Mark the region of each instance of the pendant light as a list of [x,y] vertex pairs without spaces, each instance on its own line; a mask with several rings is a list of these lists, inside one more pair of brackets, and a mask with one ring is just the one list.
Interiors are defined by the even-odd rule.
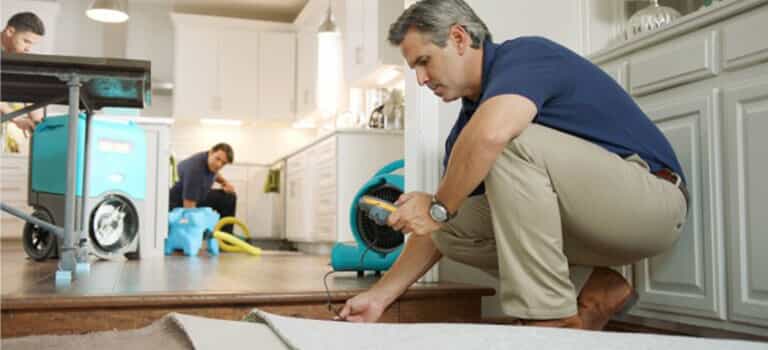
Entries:
[[330,1],[329,4],[326,19],[320,26],[318,30],[318,36],[322,36],[326,35],[337,36],[340,34],[338,30],[337,26],[334,21]]
[[317,93],[316,98],[317,106],[321,116],[326,119],[335,117],[338,110],[340,92],[342,75],[341,58],[341,35],[334,21],[331,6],[331,1],[329,1],[327,15],[324,21],[318,29],[318,71],[316,85],[316,89]]
[[108,23],[121,23],[126,21],[129,19],[124,2],[124,0],[93,0],[90,6],[86,11],[86,15],[90,18],[96,21]]

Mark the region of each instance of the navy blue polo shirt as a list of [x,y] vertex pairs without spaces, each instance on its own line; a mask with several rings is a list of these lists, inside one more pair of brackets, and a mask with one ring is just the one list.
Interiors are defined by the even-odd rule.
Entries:
[[[652,172],[665,168],[670,169],[684,177],[682,170],[671,146],[666,138],[625,91],[608,75],[598,67],[574,52],[556,43],[542,37],[522,37],[498,44],[486,40],[483,46],[483,61],[481,94],[478,102],[463,98],[461,111],[446,141],[444,164],[446,168],[454,143],[478,107],[485,101],[498,95],[515,94],[526,97],[536,104],[538,113],[532,122],[558,130],[594,143],[624,158],[636,153],[649,164]],[[483,183],[471,195],[484,193]]]
[[179,179],[172,187],[169,194],[169,207],[171,210],[179,207],[183,207],[183,199],[197,201],[198,203],[205,199],[213,184],[216,174],[210,171],[208,164],[208,152],[204,151],[195,154],[179,163],[177,167]]

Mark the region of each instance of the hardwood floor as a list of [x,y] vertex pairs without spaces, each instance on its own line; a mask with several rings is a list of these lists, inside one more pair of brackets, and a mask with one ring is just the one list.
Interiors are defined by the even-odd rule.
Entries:
[[[27,258],[19,241],[3,241],[0,250],[2,269],[2,337],[42,334],[74,334],[100,330],[137,328],[145,326],[169,312],[179,312],[223,319],[240,319],[254,307],[278,314],[329,320],[334,316],[326,307],[327,298],[322,279],[329,269],[327,256],[312,256],[289,252],[267,252],[259,257],[237,254],[225,254],[215,257],[205,255],[195,257],[173,256],[132,261],[93,261],[89,274],[77,277],[69,286],[57,287],[54,281],[57,261],[35,262]],[[457,283],[414,284],[384,315],[386,322],[475,322],[480,320],[481,297],[495,294],[493,289]],[[377,279],[372,275],[357,279],[355,273],[338,273],[328,277],[331,298],[336,305],[341,305],[348,298],[370,287]]]
[[[48,334],[78,334],[95,331],[133,329],[143,327],[171,312],[176,312],[222,319],[240,320],[254,307],[277,314],[318,319],[331,319],[334,315],[327,309],[327,298],[321,277],[329,270],[328,256],[312,256],[289,252],[266,252],[261,258],[238,254],[225,254],[218,257],[203,256],[191,257],[175,256],[134,261],[97,261],[92,264],[90,274],[78,278],[68,287],[56,287],[54,281],[57,261],[35,262],[27,258],[19,241],[1,241],[0,246],[1,282],[2,337]],[[504,319],[481,321],[481,297],[495,294],[493,289],[463,284],[441,282],[430,284],[416,284],[388,309],[382,322],[469,322],[504,323]],[[643,319],[632,323],[610,322],[606,330],[614,331],[686,335],[768,341],[768,338],[674,324],[646,323]],[[358,279],[354,273],[340,273],[329,276],[328,282],[334,307],[339,307],[350,297],[370,287],[377,278],[371,275]]]

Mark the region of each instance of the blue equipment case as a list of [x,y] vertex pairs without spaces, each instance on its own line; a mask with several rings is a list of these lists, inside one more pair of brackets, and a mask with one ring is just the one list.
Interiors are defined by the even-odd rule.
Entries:
[[[84,236],[79,240],[87,240],[91,253],[103,258],[110,258],[138,252],[138,245],[141,221],[145,210],[147,150],[145,131],[133,122],[92,120],[89,130],[89,157],[86,170],[83,157],[86,141],[85,129],[86,117],[81,113],[78,123],[77,168],[76,196],[81,198],[84,194],[84,186],[87,190],[85,208],[80,208],[78,199],[77,216],[84,225]],[[30,150],[30,183],[28,197],[28,204],[36,209],[32,215],[60,226],[64,219],[64,197],[66,186],[66,177],[68,116],[56,116],[47,118],[36,127]],[[48,242],[42,242],[43,234],[36,225],[26,224],[24,231],[25,250],[33,259],[42,260],[56,255],[55,240],[49,233]],[[87,187],[83,182],[84,171],[89,171]]]

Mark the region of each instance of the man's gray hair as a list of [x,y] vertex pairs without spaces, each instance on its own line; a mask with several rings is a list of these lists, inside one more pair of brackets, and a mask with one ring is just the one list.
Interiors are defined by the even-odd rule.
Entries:
[[440,47],[445,47],[452,26],[457,24],[462,26],[469,34],[472,40],[472,48],[480,48],[484,40],[491,39],[491,34],[485,24],[463,0],[422,0],[413,4],[401,14],[399,18],[390,26],[388,40],[392,45],[399,46],[409,30],[413,28],[426,35],[430,38],[431,42]]

